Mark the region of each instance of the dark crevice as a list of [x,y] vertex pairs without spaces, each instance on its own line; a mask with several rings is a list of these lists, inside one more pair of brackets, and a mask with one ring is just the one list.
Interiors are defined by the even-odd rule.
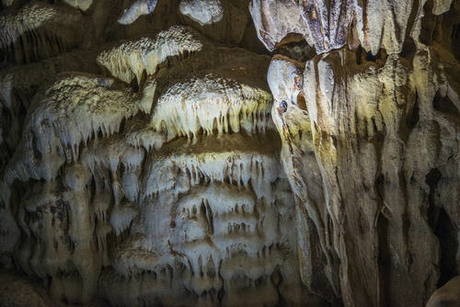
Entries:
[[413,59],[417,50],[416,44],[415,44],[414,40],[410,37],[409,37],[404,41],[400,55],[405,58],[409,59]]
[[440,244],[441,255],[440,264],[440,277],[438,281],[438,287],[443,285],[458,274],[456,267],[456,254],[458,250],[458,244],[456,236],[457,232],[454,225],[446,211],[442,208],[439,208],[437,215],[437,222],[435,227],[434,232],[438,239]]
[[370,52],[367,51],[361,46],[356,49],[354,53],[355,55],[355,61],[357,65],[359,65],[371,62],[374,63],[378,63],[383,65],[386,61],[388,55],[385,49],[380,49],[376,55],[374,55]]
[[454,122],[460,123],[460,113],[459,111],[453,102],[448,96],[444,96],[438,91],[435,96],[432,103],[434,109],[439,112],[446,116]]
[[424,10],[424,17],[422,18],[420,36],[419,38],[422,43],[427,45],[431,45],[433,40],[434,35],[436,26],[436,22],[437,18],[432,12],[433,6],[433,0],[428,0],[425,4],[423,8]]
[[419,115],[419,104],[418,95],[419,94],[415,93],[415,101],[412,108],[407,116],[407,120],[406,121],[407,126],[411,131],[416,126],[419,121],[420,116]]
[[456,23],[452,28],[451,38],[452,40],[451,44],[454,55],[459,61],[460,59],[460,23]]
[[297,106],[301,109],[307,111],[307,107],[304,95],[301,93],[299,93],[297,97]]
[[391,296],[389,284],[391,283],[391,268],[392,268],[390,248],[388,241],[388,228],[389,222],[387,218],[381,213],[377,221],[378,243],[378,248],[379,254],[378,262],[379,266],[380,294],[380,306],[388,306],[388,300]]
[[42,159],[42,155],[39,149],[38,150],[37,138],[35,134],[33,132],[32,135],[32,146],[34,159],[41,161]]
[[439,242],[440,246],[440,261],[439,265],[440,273],[440,277],[438,281],[438,287],[443,285],[458,274],[456,267],[456,255],[458,250],[457,231],[447,212],[442,206],[442,204],[437,203],[437,188],[439,183],[442,179],[442,174],[437,168],[433,168],[425,177],[425,181],[429,188],[429,192],[428,199],[429,205],[427,214],[428,222]]
[[305,62],[315,57],[316,56],[316,52],[314,48],[308,45],[303,36],[295,33],[293,33],[286,35],[281,42],[276,45],[275,54],[279,54],[299,62]]

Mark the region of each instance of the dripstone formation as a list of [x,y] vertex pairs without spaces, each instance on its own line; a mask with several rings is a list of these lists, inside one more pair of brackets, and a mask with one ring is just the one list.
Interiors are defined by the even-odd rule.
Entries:
[[2,0],[0,18],[0,306],[413,306],[459,304],[460,240],[460,4],[458,0],[359,1],[355,0],[154,0],[74,0],[50,1]]

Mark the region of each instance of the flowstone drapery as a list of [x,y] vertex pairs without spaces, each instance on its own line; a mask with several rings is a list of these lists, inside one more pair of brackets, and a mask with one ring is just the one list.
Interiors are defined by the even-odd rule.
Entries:
[[459,66],[460,52],[460,2],[453,0],[395,1],[383,0],[358,1],[230,0],[139,0],[53,1],[1,0],[0,40],[0,305],[28,306],[80,305],[101,306],[402,306],[437,306],[458,300],[460,260]]
[[[283,141],[281,159],[298,202],[298,246],[303,281],[313,290],[338,297],[348,306],[422,306],[437,286],[458,274],[460,268],[459,237],[459,209],[460,165],[458,155],[460,106],[458,80],[458,3],[449,1],[438,1],[421,3],[374,1],[359,5],[354,1],[310,2],[296,3],[288,1],[251,1],[251,11],[260,38],[269,49],[278,49],[280,54],[273,56],[267,76],[274,99],[272,117]],[[298,52],[304,46],[292,32],[301,35],[313,50]],[[377,7],[389,9],[394,14],[384,14]],[[311,250],[316,250],[322,257],[317,257]],[[299,16],[290,19],[285,16]]]
[[[269,64],[269,57],[242,49],[217,46],[191,28],[175,25],[152,35],[103,46],[98,51],[78,52],[74,58],[98,63],[100,70],[92,68],[77,73],[80,63],[67,63],[71,56],[66,54],[61,65],[59,57],[32,64],[12,67],[3,74],[3,107],[12,125],[3,126],[7,159],[2,167],[2,252],[5,264],[14,265],[46,285],[50,299],[60,303],[84,304],[101,299],[112,305],[134,306],[149,305],[222,305],[231,306],[244,304],[275,305],[282,301],[292,305],[318,300],[306,291],[299,275],[294,224],[293,196],[279,160],[280,141],[270,116],[272,98],[263,77]],[[33,99],[21,100],[18,94],[32,87]],[[45,80],[41,79],[41,67],[50,70]],[[25,118],[21,113],[20,102],[27,111]]]

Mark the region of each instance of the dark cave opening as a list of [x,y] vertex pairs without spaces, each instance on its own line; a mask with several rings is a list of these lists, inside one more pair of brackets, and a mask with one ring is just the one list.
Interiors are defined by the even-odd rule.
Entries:
[[457,109],[455,105],[452,101],[448,96],[442,96],[440,92],[438,91],[435,96],[434,100],[433,101],[433,108],[438,111],[442,113],[444,113],[448,115],[457,116],[460,114],[459,110]]
[[460,59],[460,24],[455,24],[452,28],[452,41],[451,45],[455,56],[457,59]]
[[456,256],[458,249],[458,244],[456,236],[457,231],[451,220],[446,212],[443,208],[439,208],[437,223],[434,229],[434,233],[438,238],[440,245],[441,252],[440,269],[440,278],[438,282],[438,286],[441,287],[447,282],[458,274],[456,267]]
[[428,220],[429,224],[437,238],[440,246],[440,276],[438,282],[438,287],[444,286],[443,285],[458,274],[456,267],[456,255],[458,250],[457,233],[456,228],[448,214],[441,204],[436,203],[436,191],[438,184],[442,178],[441,172],[435,168],[428,173],[426,177],[426,182],[430,188],[428,198],[429,196]]

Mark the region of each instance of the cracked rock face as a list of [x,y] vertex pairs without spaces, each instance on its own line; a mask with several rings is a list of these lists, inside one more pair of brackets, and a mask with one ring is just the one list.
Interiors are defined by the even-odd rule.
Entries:
[[460,3],[454,0],[394,1],[189,0],[177,1],[2,1],[0,20],[0,276],[0,305],[37,306],[61,305],[120,306],[418,306],[437,306],[457,300],[460,259],[460,125],[459,45]]

